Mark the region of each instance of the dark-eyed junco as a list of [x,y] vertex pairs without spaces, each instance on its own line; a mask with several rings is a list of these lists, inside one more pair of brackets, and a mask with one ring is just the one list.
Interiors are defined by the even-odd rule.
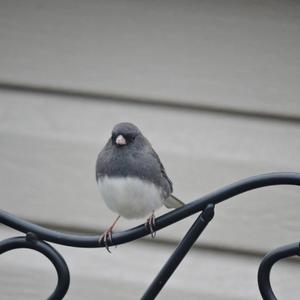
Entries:
[[117,213],[118,217],[105,233],[101,236],[108,250],[107,243],[107,239],[111,239],[113,227],[121,216],[127,219],[136,219],[145,217],[150,215],[146,223],[150,230],[152,237],[154,237],[155,229],[154,231],[155,222],[154,211],[164,205],[168,208],[177,208],[185,204],[172,195],[173,190],[172,183],[167,174],[157,154],[152,147],[150,143],[136,126],[130,123],[118,123],[113,129],[111,137],[106,144],[102,151],[99,153],[96,165],[96,178],[100,192],[108,208]]

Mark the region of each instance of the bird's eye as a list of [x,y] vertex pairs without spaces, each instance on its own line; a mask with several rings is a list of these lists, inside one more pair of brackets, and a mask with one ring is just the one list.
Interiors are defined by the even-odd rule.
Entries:
[[135,136],[133,135],[126,135],[124,136],[127,141],[129,142],[133,142],[135,138]]

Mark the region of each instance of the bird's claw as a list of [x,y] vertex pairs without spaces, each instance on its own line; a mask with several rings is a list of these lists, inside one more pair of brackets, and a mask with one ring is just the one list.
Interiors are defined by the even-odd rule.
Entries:
[[155,217],[153,213],[147,220],[145,224],[145,225],[147,229],[149,228],[151,235],[152,238],[155,238],[156,234],[155,225],[156,227]]
[[99,238],[98,242],[100,243],[98,244],[102,244],[103,243],[106,249],[110,254],[111,252],[109,248],[109,245],[113,244],[112,243],[112,228],[110,228],[104,232]]

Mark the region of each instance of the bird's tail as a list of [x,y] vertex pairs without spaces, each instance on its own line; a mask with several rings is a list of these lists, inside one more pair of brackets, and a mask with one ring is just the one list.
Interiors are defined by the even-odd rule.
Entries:
[[168,208],[178,208],[186,204],[184,204],[184,203],[173,195],[171,195],[164,201],[164,205]]

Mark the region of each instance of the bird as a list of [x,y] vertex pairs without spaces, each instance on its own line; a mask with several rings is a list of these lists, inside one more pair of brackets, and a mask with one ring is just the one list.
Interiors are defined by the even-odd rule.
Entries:
[[148,217],[145,225],[148,229],[152,237],[155,237],[155,211],[164,205],[168,208],[178,208],[185,204],[173,195],[173,185],[158,155],[153,148],[151,144],[136,125],[128,122],[122,122],[117,124],[113,127],[111,135],[104,147],[98,155],[96,163],[96,179],[98,188],[103,199],[107,207],[118,215],[114,222],[99,238],[99,243],[103,242],[109,253],[108,240],[112,243],[112,231],[120,217],[127,219],[138,219]]

